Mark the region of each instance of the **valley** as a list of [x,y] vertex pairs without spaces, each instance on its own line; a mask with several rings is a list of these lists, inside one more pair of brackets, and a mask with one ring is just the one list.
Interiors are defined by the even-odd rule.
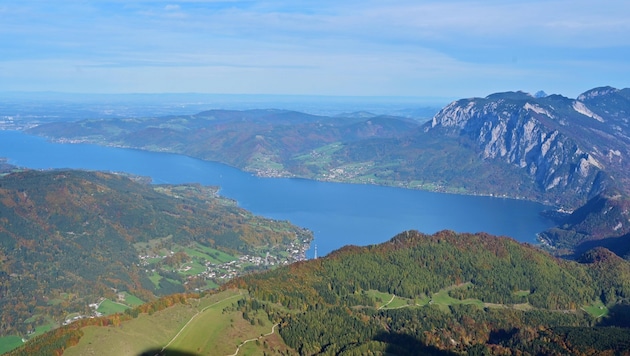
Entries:
[[[61,142],[80,142],[180,154],[204,160],[220,162],[263,177],[296,177],[324,181],[380,185],[460,194],[509,198],[540,202],[560,210],[581,212],[560,221],[555,229],[541,231],[541,241],[559,255],[569,257],[601,243],[622,256],[629,254],[627,239],[630,229],[628,206],[630,199],[630,167],[624,157],[630,156],[629,124],[626,116],[630,109],[630,89],[601,87],[589,90],[572,99],[559,95],[533,96],[523,92],[494,93],[484,98],[459,99],[446,106],[427,122],[387,115],[344,115],[333,117],[277,109],[233,110],[210,110],[191,115],[176,115],[165,117],[91,119],[68,122],[51,122],[28,128],[27,132]],[[603,201],[615,214],[604,214],[599,207]]]
[[101,0],[61,1],[22,0],[0,2],[0,356],[630,356],[630,51],[629,1],[383,1]]
[[[223,354],[363,354],[367,351],[383,354],[518,354],[567,354],[622,353],[630,349],[627,320],[630,291],[630,251],[629,168],[624,158],[630,154],[627,113],[630,109],[629,89],[594,88],[573,99],[557,95],[535,97],[519,91],[453,101],[426,123],[403,117],[364,114],[329,117],[279,109],[213,110],[188,115],[47,122],[23,126],[26,133],[45,137],[61,147],[100,145],[154,153],[156,160],[183,156],[222,163],[253,174],[237,186],[243,195],[258,194],[274,208],[263,219],[240,207],[247,201],[219,196],[219,188],[231,194],[230,185],[162,184],[158,180],[124,174],[55,169],[38,171],[7,168],[1,182],[0,271],[3,333],[33,339],[12,353],[17,355],[56,349],[68,354],[100,353],[103,344],[114,345],[125,354],[156,353],[209,354],[219,352]],[[450,229],[421,232],[407,229],[386,242],[363,239],[350,243],[373,225],[353,224],[357,210],[337,217],[348,229],[338,235],[345,246],[320,258],[306,259],[316,234],[287,218],[306,214],[290,202],[303,199],[296,178],[361,186],[391,187],[449,193],[480,199],[457,215],[457,220],[494,220],[510,212],[482,208],[505,197],[515,205],[538,201],[558,209],[555,223],[535,230],[541,244],[483,233],[456,232]],[[387,202],[357,193],[350,198],[321,201],[331,225],[344,201],[373,206]],[[402,219],[408,207],[403,203],[400,209],[373,215],[378,219]],[[525,232],[526,219],[517,217],[511,227]],[[158,334],[142,332],[142,325],[161,325]],[[326,197],[321,187],[305,181],[320,199]],[[265,196],[272,181],[283,187]],[[5,337],[12,349],[20,343],[13,337]],[[165,326],[161,316],[177,315]],[[447,204],[453,212],[463,207]],[[260,178],[262,189],[251,183]]]

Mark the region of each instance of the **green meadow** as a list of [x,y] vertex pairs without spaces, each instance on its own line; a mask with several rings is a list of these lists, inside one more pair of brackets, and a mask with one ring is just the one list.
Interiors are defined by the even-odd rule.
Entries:
[[23,344],[22,339],[21,337],[17,336],[3,336],[5,337],[0,337],[0,354],[3,354],[12,350],[22,345]]
[[242,345],[238,355],[262,354],[263,341],[279,337],[276,329],[273,334],[268,335],[272,330],[273,326],[264,312],[253,313],[252,317],[260,322],[253,323],[244,319],[239,310],[223,311],[246,296],[241,291],[229,290],[220,293],[207,296],[197,300],[193,300],[186,304],[178,304],[153,314],[140,314],[137,318],[123,322],[118,326],[103,327],[93,326],[83,328],[84,334],[78,345],[68,348],[63,355],[75,356],[90,354],[106,356],[137,355],[149,350],[158,351],[165,347],[169,350],[205,355],[231,355],[243,341],[253,340]]
[[121,313],[130,308],[129,306],[119,303],[113,301],[108,299],[104,299],[100,304],[97,310],[99,312],[104,315],[109,315],[117,313]]

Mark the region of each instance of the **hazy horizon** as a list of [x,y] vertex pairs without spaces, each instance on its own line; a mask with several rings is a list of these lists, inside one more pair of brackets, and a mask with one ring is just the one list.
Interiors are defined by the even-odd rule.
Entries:
[[441,108],[450,102],[451,98],[393,97],[378,96],[327,96],[305,95],[247,94],[162,93],[133,93],[109,94],[42,92],[0,92],[0,117],[28,117],[47,121],[97,118],[121,117],[162,116],[177,114],[195,114],[208,110],[236,110],[273,109],[298,111],[310,114],[330,116],[360,112],[367,112],[377,115],[392,115],[424,120],[428,120]]
[[243,95],[307,95],[326,96],[466,98],[506,91],[544,92],[574,97],[591,88],[608,85],[619,88],[627,87],[630,80],[630,40],[629,3],[611,0],[601,2],[583,1],[425,1],[421,3],[412,0],[358,2],[232,1],[204,0],[168,1],[156,0],[60,2],[26,0],[0,5],[0,45],[4,49],[0,64],[0,92],[131,93],[219,93]]

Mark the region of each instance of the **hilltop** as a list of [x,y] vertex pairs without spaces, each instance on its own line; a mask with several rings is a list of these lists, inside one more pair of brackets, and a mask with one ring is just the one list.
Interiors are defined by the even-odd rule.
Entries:
[[[323,258],[301,262],[263,273],[240,277],[223,286],[220,292],[204,295],[173,296],[138,308],[119,317],[73,324],[35,340],[30,349],[24,349],[13,354],[34,352],[47,345],[59,345],[70,355],[88,352],[106,354],[116,344],[118,354],[136,354],[149,350],[157,352],[167,346],[166,353],[177,351],[186,354],[232,354],[240,348],[249,354],[288,355],[362,355],[369,351],[376,355],[408,355],[421,353],[434,355],[485,354],[507,355],[564,354],[583,355],[608,352],[622,354],[630,348],[630,341],[627,321],[630,272],[630,263],[604,250],[595,250],[583,256],[580,263],[558,259],[533,247],[510,239],[481,234],[457,234],[447,230],[431,236],[408,230],[382,244],[363,247],[347,246]],[[141,325],[161,325],[156,329],[145,330]]]

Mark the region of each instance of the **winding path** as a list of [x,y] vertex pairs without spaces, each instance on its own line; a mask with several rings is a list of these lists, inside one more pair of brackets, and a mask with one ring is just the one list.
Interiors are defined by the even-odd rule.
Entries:
[[388,305],[393,302],[394,298],[396,297],[395,294],[393,294],[390,300],[386,303],[378,308],[378,310],[380,310],[384,308]]
[[241,347],[246,343],[262,339],[264,337],[274,334],[275,330],[275,328],[280,324],[274,324],[272,327],[271,332],[268,333],[260,336],[256,338],[250,339],[244,341],[240,344],[238,345],[236,351],[232,354],[227,356],[236,356],[240,350]]
[[196,317],[203,312],[209,308],[214,306],[227,300],[238,297],[242,297],[242,294],[238,294],[223,299],[216,302],[203,308],[194,315],[191,318],[180,330],[161,350],[157,355],[160,355],[183,331],[194,319]]

